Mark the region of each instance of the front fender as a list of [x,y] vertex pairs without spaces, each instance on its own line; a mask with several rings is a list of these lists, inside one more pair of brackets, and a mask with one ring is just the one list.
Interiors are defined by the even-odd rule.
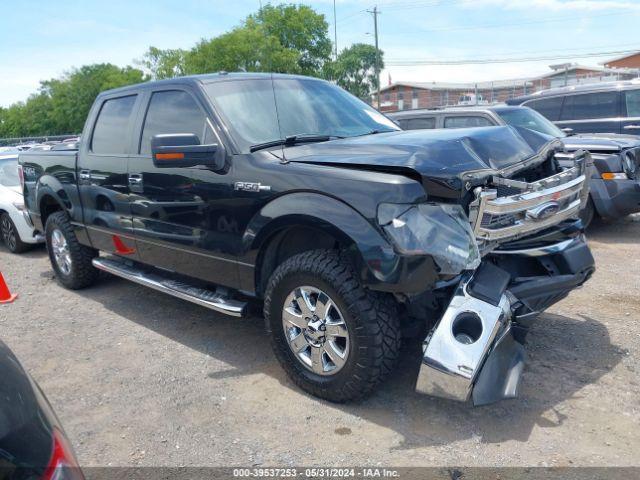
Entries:
[[424,291],[437,280],[436,268],[430,256],[400,256],[379,230],[372,225],[372,220],[368,220],[357,211],[346,204],[332,197],[318,193],[300,192],[281,196],[268,203],[250,221],[242,239],[243,261],[248,263],[255,264],[260,251],[272,235],[283,229],[294,226],[307,226],[322,230],[338,240],[342,245],[348,245],[347,251],[353,264],[356,268],[362,283],[375,290],[409,293],[418,293]]

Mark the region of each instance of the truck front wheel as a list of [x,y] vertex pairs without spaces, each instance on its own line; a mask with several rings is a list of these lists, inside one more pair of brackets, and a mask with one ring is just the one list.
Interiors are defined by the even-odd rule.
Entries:
[[276,356],[283,367],[297,385],[311,394],[335,402],[343,402],[358,399],[370,394],[393,368],[398,356],[401,338],[395,303],[392,299],[363,288],[359,283],[349,263],[336,252],[329,250],[315,250],[291,257],[279,266],[269,280],[265,297],[264,310],[266,324]]
[[98,255],[97,251],[78,242],[66,212],[55,212],[48,217],[45,228],[46,244],[52,266],[60,283],[66,288],[75,290],[87,287],[93,284],[98,276],[98,271],[92,265],[92,259]]

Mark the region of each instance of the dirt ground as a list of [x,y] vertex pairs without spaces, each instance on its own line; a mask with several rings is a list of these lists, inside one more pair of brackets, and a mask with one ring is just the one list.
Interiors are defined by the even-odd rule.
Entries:
[[631,218],[612,224],[595,226],[588,235],[599,268],[590,282],[541,317],[527,339],[528,362],[523,378],[520,398],[481,408],[419,395],[412,390],[416,349],[406,348],[398,371],[373,397],[361,403],[340,406],[320,401],[302,392],[289,381],[274,359],[260,318],[239,320],[217,315],[205,309],[113,277],[105,277],[96,287],[78,292],[66,291],[55,282],[44,248],[17,257],[0,248],[0,269],[19,298],[13,305],[0,305],[0,337],[11,347],[47,394],[72,440],[82,466],[185,466],[385,465],[390,466],[543,466],[640,465],[640,363],[640,218]]

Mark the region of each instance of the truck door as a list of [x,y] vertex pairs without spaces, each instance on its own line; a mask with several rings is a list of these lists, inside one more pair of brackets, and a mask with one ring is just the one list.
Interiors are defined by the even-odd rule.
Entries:
[[83,217],[91,243],[95,248],[137,259],[129,201],[129,190],[127,178],[127,170],[134,118],[139,101],[139,95],[130,94],[113,97],[106,97],[97,108],[88,124],[93,126],[87,140],[82,142],[81,149],[78,156],[78,188],[83,210]]
[[233,195],[233,183],[228,172],[216,172],[205,166],[181,168],[158,168],[154,166],[151,155],[151,137],[160,134],[191,133],[197,135],[201,143],[218,143],[205,110],[193,94],[187,89],[172,89],[152,91],[146,102],[146,108],[140,112],[138,153],[129,162],[129,183],[131,190],[131,208],[135,233],[141,260],[149,264],[218,284],[235,287],[237,283],[236,253],[240,239],[240,234],[228,217],[229,205]]

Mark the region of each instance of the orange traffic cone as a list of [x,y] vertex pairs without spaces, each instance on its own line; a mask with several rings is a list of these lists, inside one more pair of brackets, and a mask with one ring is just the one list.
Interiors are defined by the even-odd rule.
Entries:
[[9,303],[13,302],[17,298],[18,294],[11,294],[5,282],[1,272],[0,273],[0,304]]
[[131,248],[126,245],[125,244],[119,236],[113,234],[112,238],[116,251],[117,254],[125,255],[129,255],[135,253],[135,249]]

